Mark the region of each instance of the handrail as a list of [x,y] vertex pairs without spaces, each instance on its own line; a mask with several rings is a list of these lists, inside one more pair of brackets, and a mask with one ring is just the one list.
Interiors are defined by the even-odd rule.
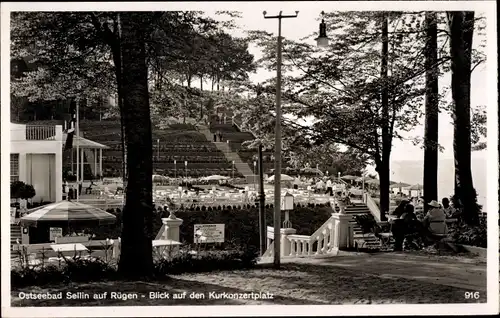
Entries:
[[373,199],[369,194],[370,193],[365,192],[364,194],[363,192],[363,200],[365,204],[366,204],[371,213],[375,218],[377,222],[381,222],[381,213],[379,208],[375,201]]
[[351,185],[350,184],[346,182],[346,181],[340,178],[336,178],[335,181],[341,181],[341,183],[343,183],[347,186]]
[[274,253],[274,245],[272,242],[268,247],[264,254],[260,257],[271,257]]
[[311,238],[318,237],[324,230],[328,228],[328,226],[333,219],[333,216],[331,216],[322,226],[311,235]]

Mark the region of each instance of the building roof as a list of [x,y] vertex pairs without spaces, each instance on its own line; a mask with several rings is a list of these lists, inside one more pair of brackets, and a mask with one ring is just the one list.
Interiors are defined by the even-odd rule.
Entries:
[[[77,141],[78,143],[79,148],[92,149],[109,149],[109,147],[105,145],[96,142],[85,138],[84,137],[74,136],[73,145],[76,149],[76,145]],[[63,133],[63,147],[67,139],[67,133]]]

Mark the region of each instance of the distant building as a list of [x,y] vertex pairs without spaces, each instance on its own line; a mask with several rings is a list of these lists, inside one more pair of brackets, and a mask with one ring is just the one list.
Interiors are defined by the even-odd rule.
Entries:
[[10,151],[10,178],[11,182],[18,180],[33,185],[37,195],[32,200],[37,201],[57,202],[62,200],[62,162],[63,140],[63,133],[61,125],[44,126],[17,124],[10,123],[10,129],[11,133],[10,142],[11,146]]

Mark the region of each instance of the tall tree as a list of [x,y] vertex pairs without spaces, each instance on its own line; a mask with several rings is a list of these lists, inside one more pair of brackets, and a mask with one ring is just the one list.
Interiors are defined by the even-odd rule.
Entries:
[[[438,45],[437,41],[438,37],[436,12],[425,12],[425,19],[426,40],[425,55],[426,82],[425,101],[425,125],[424,148],[424,176],[423,181],[425,202],[438,199],[438,129],[439,103],[438,78],[439,78],[438,53]],[[428,208],[428,204],[424,204],[425,212]]]
[[454,137],[455,181],[455,197],[456,201],[463,209],[463,217],[466,222],[470,224],[477,224],[479,220],[478,216],[479,208],[477,204],[477,195],[473,185],[471,166],[471,103],[470,99],[471,83],[472,61],[472,47],[474,28],[474,12],[458,11],[447,12],[447,14],[450,37],[451,79],[451,87],[453,103]]
[[392,145],[392,133],[390,132],[389,97],[388,65],[389,53],[388,16],[383,13],[381,26],[382,40],[381,67],[381,79],[382,83],[381,102],[382,113],[381,120],[381,134],[382,146],[380,158],[375,158],[376,164],[376,170],[379,174],[380,190],[380,198],[381,220],[386,220],[386,216],[385,214],[389,212],[390,202],[389,192],[390,180],[390,157]]
[[146,42],[147,30],[144,26],[148,21],[144,13],[127,13],[120,13],[122,33],[121,42],[123,68],[127,70],[123,75],[123,104],[122,113],[127,142],[128,180],[126,191],[126,201],[123,214],[122,248],[119,265],[120,271],[127,277],[149,276],[152,272],[152,248],[151,241],[153,237],[152,230],[153,203],[152,196],[152,139],[148,85],[148,69],[146,63]]

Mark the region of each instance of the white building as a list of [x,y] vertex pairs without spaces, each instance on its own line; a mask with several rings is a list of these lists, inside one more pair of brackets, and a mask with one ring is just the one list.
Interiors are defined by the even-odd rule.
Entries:
[[47,201],[50,202],[58,202],[62,200],[62,169],[63,131],[61,125],[47,126],[42,126],[18,124],[11,123],[10,126],[11,135],[10,139],[11,143],[10,158],[11,182],[17,180],[33,185],[36,192],[33,202]]

